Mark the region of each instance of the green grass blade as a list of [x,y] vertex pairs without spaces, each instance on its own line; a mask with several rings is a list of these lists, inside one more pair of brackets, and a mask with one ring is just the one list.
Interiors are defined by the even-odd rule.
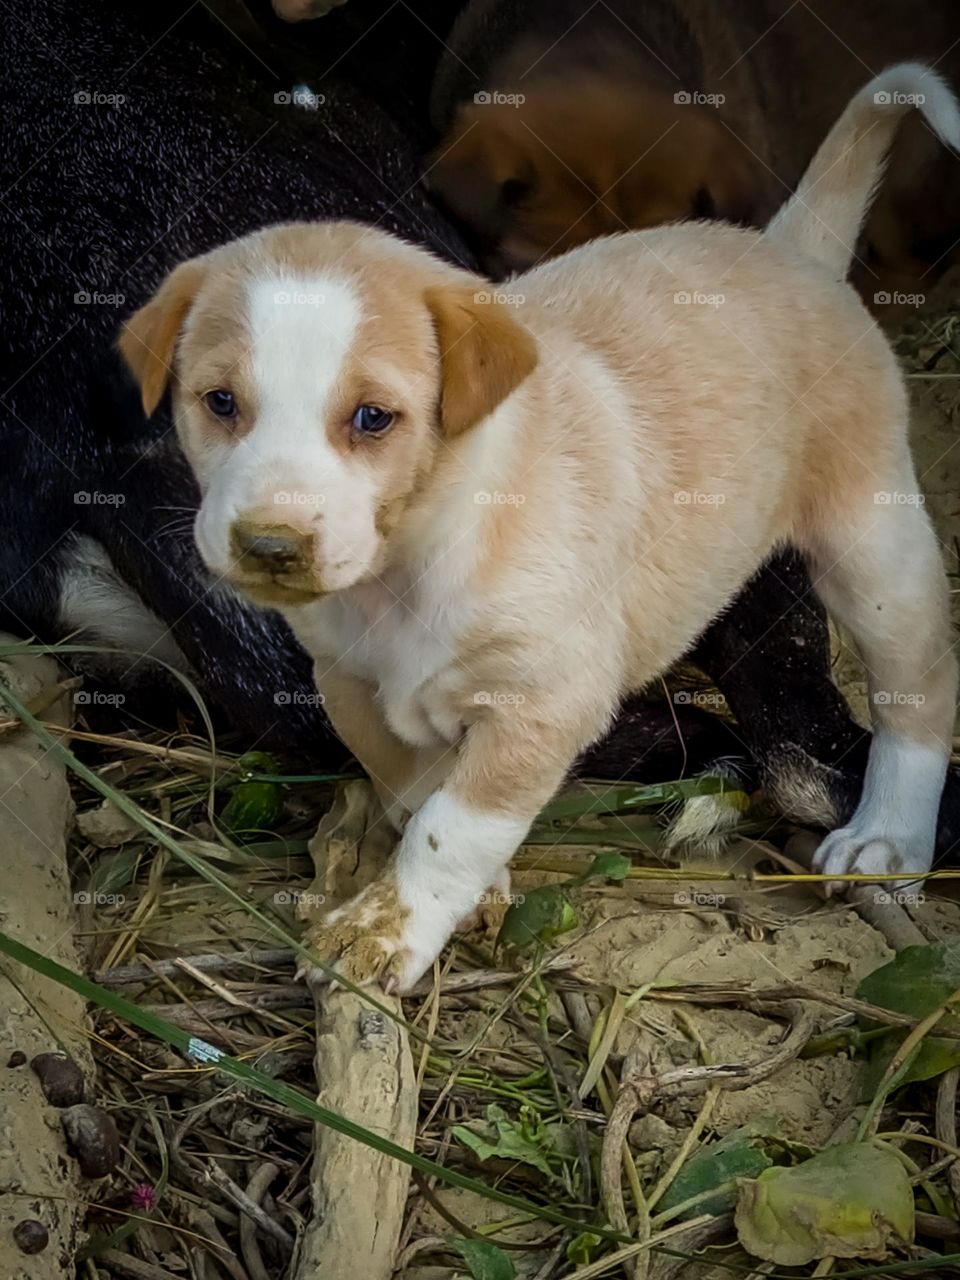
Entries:
[[697,778],[649,785],[625,784],[613,786],[603,785],[601,790],[561,797],[547,805],[541,812],[537,821],[549,822],[582,817],[590,814],[621,812],[677,803],[698,796],[737,792],[741,790],[729,778],[707,775]]

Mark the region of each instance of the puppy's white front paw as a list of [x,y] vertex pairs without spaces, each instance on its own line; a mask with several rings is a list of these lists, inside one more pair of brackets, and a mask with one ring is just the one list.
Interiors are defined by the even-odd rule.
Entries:
[[[912,883],[911,877],[930,870],[934,850],[931,841],[871,829],[854,822],[829,834],[820,845],[813,858],[813,869],[825,875],[856,875],[868,877],[902,874],[903,878],[895,882],[887,882],[891,889],[904,889]],[[827,891],[842,887],[842,884],[830,884]]]
[[378,980],[386,992],[402,994],[409,990],[426,971],[439,953],[447,936],[418,912],[402,905],[394,878],[388,874],[308,928],[302,941],[325,966],[302,963],[298,974],[316,986],[335,980],[339,974],[355,985],[365,985]]

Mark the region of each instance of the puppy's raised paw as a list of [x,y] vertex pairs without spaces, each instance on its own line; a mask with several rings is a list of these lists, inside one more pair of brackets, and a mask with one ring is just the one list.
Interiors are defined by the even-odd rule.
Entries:
[[395,882],[391,876],[385,876],[311,926],[304,934],[303,942],[319,963],[302,962],[297,973],[315,987],[329,984],[334,990],[338,976],[359,987],[379,981],[387,993],[405,993],[420,978],[435,958],[435,949],[418,944],[412,913],[401,903]]
[[333,910],[310,926],[304,933],[303,942],[319,963],[301,962],[297,977],[305,977],[312,986],[335,981],[337,974],[356,985],[364,985],[378,980],[399,947],[406,912],[400,903],[392,879],[384,878],[369,886],[343,905]]

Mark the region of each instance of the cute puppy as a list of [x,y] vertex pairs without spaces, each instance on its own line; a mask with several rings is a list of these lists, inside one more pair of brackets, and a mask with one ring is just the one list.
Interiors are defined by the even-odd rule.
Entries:
[[824,603],[856,638],[870,676],[875,726],[862,800],[849,825],[824,839],[815,864],[827,873],[915,875],[929,869],[951,735],[956,684],[942,568],[908,455],[906,392],[890,349],[843,276],[898,120],[917,101],[931,126],[952,145],[960,144],[960,112],[936,75],[910,63],[882,74],[855,97],[819,151],[796,194],[764,233],[699,222],[601,239],[512,281],[509,295],[380,231],[347,223],[273,227],[180,266],[128,325],[120,343],[151,413],[172,376],[177,430],[204,492],[195,535],[209,568],[255,600],[280,608],[315,661],[316,682],[335,727],[369,772],[402,838],[388,874],[313,927],[310,945],[349,978],[404,990],[417,980],[489,885],[502,884],[510,858],[579,752],[605,731],[622,698],[662,673],[726,605],[774,547],[790,541],[804,552]]

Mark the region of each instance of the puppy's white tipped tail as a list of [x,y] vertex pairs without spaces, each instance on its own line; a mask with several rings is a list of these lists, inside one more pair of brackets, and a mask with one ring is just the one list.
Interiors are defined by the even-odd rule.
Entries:
[[861,226],[881,180],[889,151],[902,117],[910,110],[919,110],[943,143],[960,152],[960,109],[952,91],[935,71],[918,63],[902,63],[883,71],[854,96],[810,163],[795,192],[769,224],[765,235],[788,242],[834,270],[841,280],[849,269]]

